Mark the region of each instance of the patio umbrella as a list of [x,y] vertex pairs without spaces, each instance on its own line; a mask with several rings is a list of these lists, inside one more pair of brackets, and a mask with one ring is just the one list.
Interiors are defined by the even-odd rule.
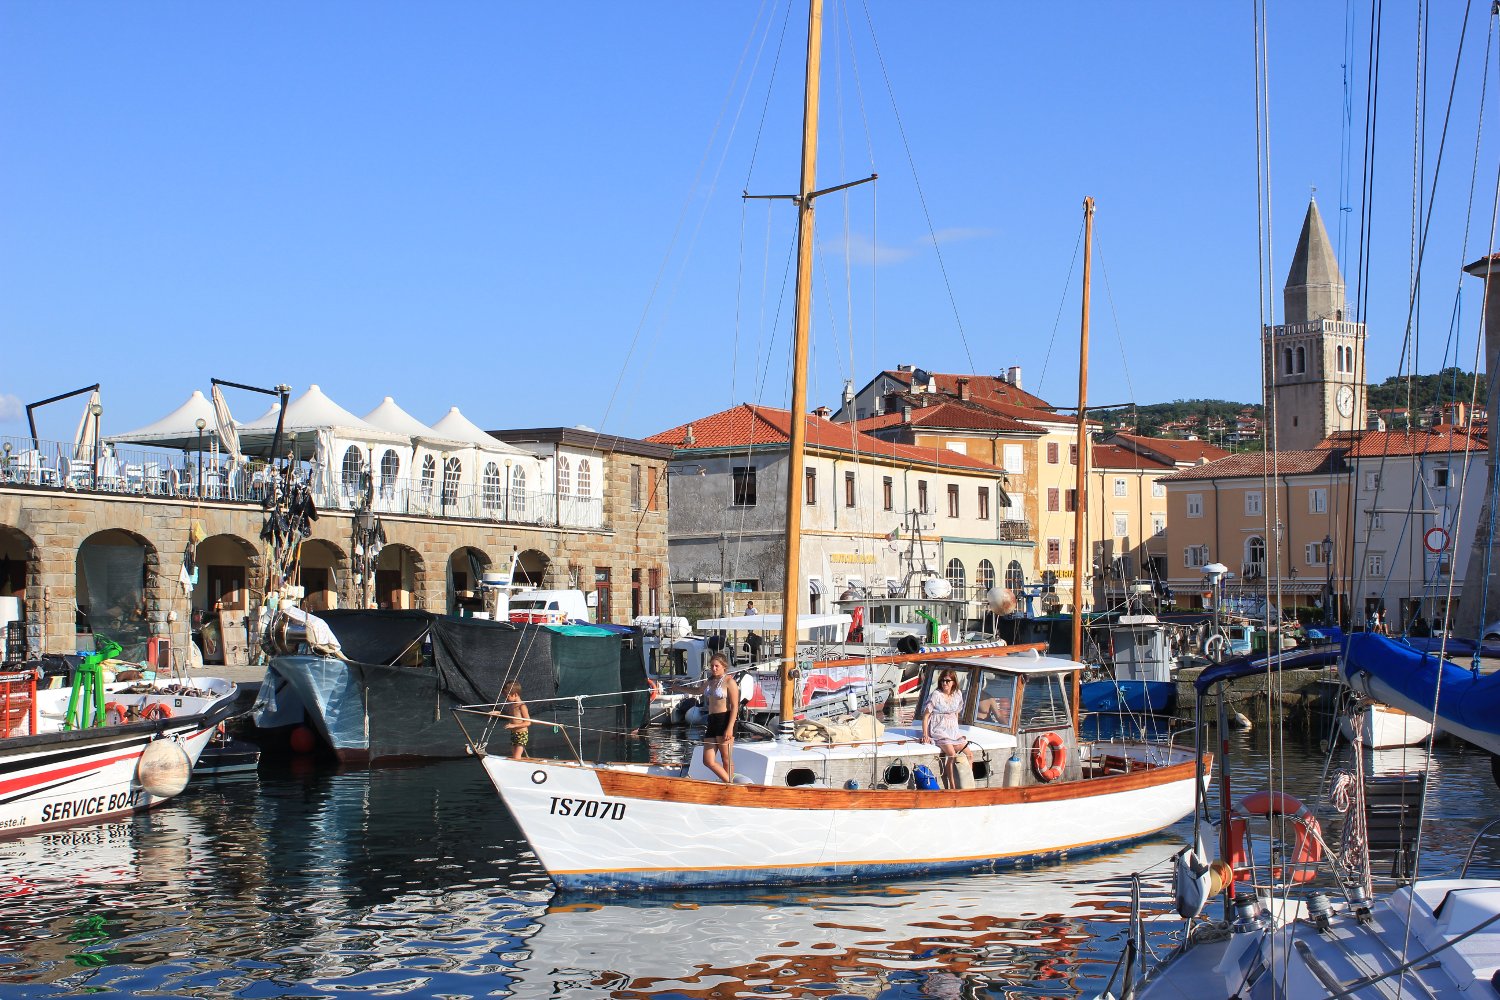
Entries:
[[232,463],[238,465],[241,455],[238,434],[226,400],[219,386],[215,383],[212,387],[211,393],[217,434]]

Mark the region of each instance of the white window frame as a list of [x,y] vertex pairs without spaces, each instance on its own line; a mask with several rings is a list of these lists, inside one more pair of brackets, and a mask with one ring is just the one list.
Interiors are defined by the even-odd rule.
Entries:
[[1124,538],[1129,536],[1129,515],[1125,513],[1115,513],[1113,516],[1113,529],[1114,537],[1119,538]]
[[1201,568],[1209,563],[1207,545],[1191,545],[1184,548],[1184,567],[1189,568]]
[[1113,496],[1121,498],[1128,496],[1128,483],[1126,478],[1120,477],[1115,477],[1113,481]]
[[1364,486],[1366,491],[1377,491],[1380,486],[1381,476],[1379,472],[1371,470],[1365,472],[1364,479]]
[[1378,579],[1384,577],[1383,563],[1384,557],[1384,553],[1380,552],[1367,552],[1366,571],[1369,577]]
[[1203,517],[1203,494],[1199,493],[1187,494],[1185,498],[1186,516],[1190,518],[1199,518]]
[[1327,513],[1327,489],[1315,487],[1309,489],[1308,497],[1309,507],[1309,513],[1316,514]]
[[1307,566],[1321,566],[1325,565],[1322,552],[1322,542],[1310,542],[1306,544],[1304,553]]
[[1434,488],[1448,488],[1451,484],[1450,466],[1446,463],[1439,463],[1431,467],[1429,477],[1430,485]]
[[1154,513],[1151,516],[1152,532],[1153,536],[1163,535],[1166,530],[1166,514]]
[[1166,488],[1164,483],[1153,481],[1152,486],[1152,497],[1155,499],[1161,499],[1166,497]]
[[1244,513],[1248,516],[1258,516],[1263,514],[1263,493],[1260,491],[1246,491],[1244,495]]

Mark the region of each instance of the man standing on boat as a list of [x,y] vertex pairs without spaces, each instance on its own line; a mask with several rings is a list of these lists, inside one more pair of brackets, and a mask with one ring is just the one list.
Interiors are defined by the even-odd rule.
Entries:
[[704,685],[707,719],[704,748],[704,765],[725,783],[732,783],[734,775],[732,757],[734,731],[740,704],[740,694],[735,680],[729,673],[728,657],[720,651],[711,656],[709,667],[710,675]]

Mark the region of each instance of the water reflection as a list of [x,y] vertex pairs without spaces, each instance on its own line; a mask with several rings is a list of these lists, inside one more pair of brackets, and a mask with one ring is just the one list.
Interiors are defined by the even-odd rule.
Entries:
[[[164,808],[123,821],[0,842],[0,977],[7,1000],[108,992],[119,996],[328,997],[352,991],[391,996],[723,996],[748,994],[873,996],[1092,995],[1104,989],[1124,943],[1132,871],[1156,867],[1142,886],[1148,909],[1168,910],[1163,860],[1190,836],[1190,821],[1127,851],[1029,870],[864,887],[632,899],[554,898],[547,880],[475,762],[465,760],[398,771],[264,770],[256,779],[197,786]],[[1422,748],[1382,752],[1370,762],[1383,773],[1427,767],[1431,776],[1423,873],[1456,869],[1478,827],[1497,813],[1487,756],[1460,746],[1440,745],[1430,758]],[[1325,765],[1318,747],[1248,733],[1233,736],[1230,765],[1237,796],[1267,785],[1266,759],[1282,760],[1286,788],[1308,801],[1317,797]],[[1159,953],[1182,926],[1174,919],[1152,924],[1147,937]],[[1498,843],[1477,854],[1475,873],[1496,873]],[[1335,750],[1334,769],[1351,763],[1347,746]]]

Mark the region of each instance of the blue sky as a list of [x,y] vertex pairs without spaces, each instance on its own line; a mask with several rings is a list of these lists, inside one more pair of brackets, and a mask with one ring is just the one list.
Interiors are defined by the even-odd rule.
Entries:
[[[427,422],[456,405],[483,427],[582,424],[640,437],[745,399],[785,406],[793,213],[787,202],[741,201],[740,193],[790,193],[797,183],[804,13],[756,3],[0,3],[0,309],[0,434],[25,426],[17,405],[101,380],[107,434],[153,421],[214,376],[259,385],[314,383],[360,415],[389,395]],[[828,9],[820,185],[881,173],[878,184],[821,200],[811,401],[836,403],[843,379],[906,363],[944,372],[1023,367],[1025,386],[1062,405],[1076,398],[1080,212],[1085,194],[1097,200],[1091,400],[1151,402],[1191,396],[1258,399],[1256,193],[1252,12],[1250,3],[868,2],[878,57],[862,5]],[[1273,274],[1278,296],[1312,186],[1336,239],[1353,293],[1358,212],[1340,209],[1345,5],[1271,3]],[[1409,280],[1414,54],[1412,15],[1402,11],[1385,25],[1369,287],[1369,375],[1376,381],[1398,370]],[[1488,245],[1495,187],[1493,139],[1483,148],[1468,250],[1463,247],[1487,6],[1479,3],[1462,67],[1428,253],[1418,370],[1441,366],[1461,265]],[[1432,174],[1461,9],[1433,5],[1425,173]],[[1466,278],[1462,363],[1472,363],[1479,283]],[[81,403],[45,410],[43,435],[71,437]],[[1358,204],[1364,97],[1355,100],[1351,207]],[[1353,75],[1362,82],[1366,29],[1359,23]],[[235,413],[251,419],[264,402],[239,396]]]

